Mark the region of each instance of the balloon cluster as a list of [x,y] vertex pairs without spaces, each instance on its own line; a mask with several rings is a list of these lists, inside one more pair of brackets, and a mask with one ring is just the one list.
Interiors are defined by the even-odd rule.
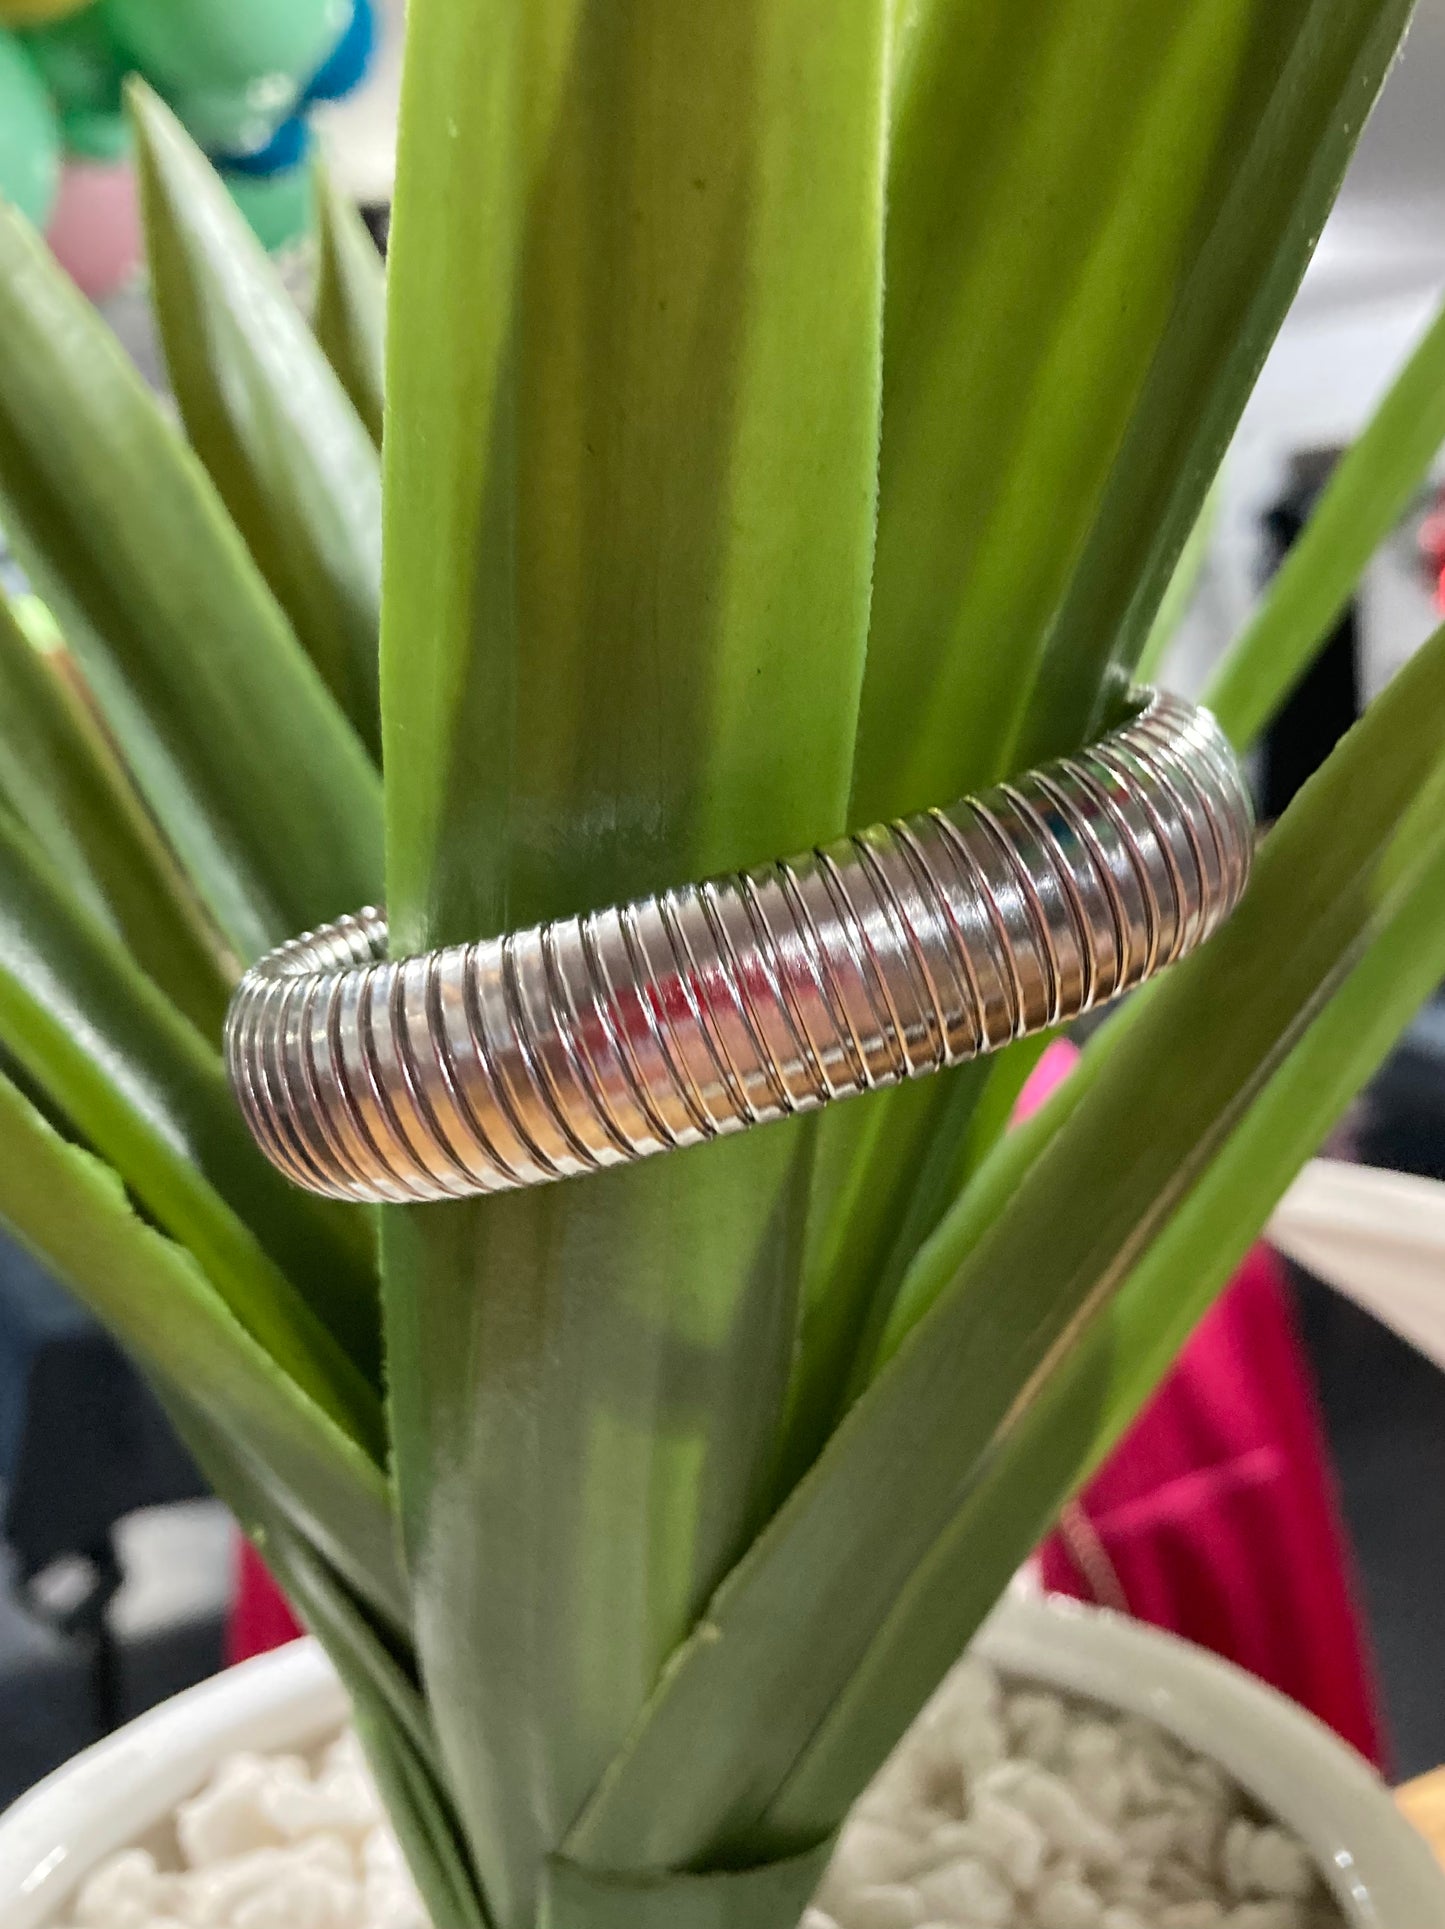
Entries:
[[48,234],[56,251],[91,293],[103,293],[125,271],[121,256],[135,257],[134,187],[128,166],[123,87],[127,75],[140,74],[163,96],[214,161],[266,246],[281,247],[305,230],[310,206],[312,137],[307,115],[313,103],[341,98],[360,84],[370,64],[377,29],[372,0],[0,0],[0,197],[15,203]]

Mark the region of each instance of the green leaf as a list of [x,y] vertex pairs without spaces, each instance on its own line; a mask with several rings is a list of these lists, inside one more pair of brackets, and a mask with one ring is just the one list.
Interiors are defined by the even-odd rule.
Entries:
[[399,1662],[347,1590],[307,1544],[282,1522],[273,1522],[261,1539],[268,1563],[311,1632],[322,1642],[346,1689],[355,1724],[403,1850],[434,1922],[461,1929],[491,1929],[476,1890],[439,1762],[430,1715],[413,1673]]
[[408,1626],[408,1590],[400,1565],[390,1496],[384,1472],[277,1365],[231,1315],[190,1254],[136,1217],[119,1178],[91,1154],[63,1140],[9,1082],[0,1077],[0,1215],[18,1239],[80,1296],[162,1389],[180,1389],[236,1454],[263,1467],[267,1490],[376,1613],[398,1629]]
[[[413,16],[390,274],[383,681],[392,927],[398,949],[477,935],[807,844],[843,826],[867,621],[880,371],[885,41],[883,0],[681,9],[658,0],[607,11],[548,0],[531,8],[428,5]],[[388,1218],[385,1288],[398,1472],[418,1585],[418,1641],[449,1767],[500,1929],[531,1925],[537,1870],[631,1724],[664,1657],[757,1523],[771,1466],[794,1329],[810,1135],[786,1129],[568,1187]]]
[[[938,1619],[959,1596],[949,1638],[958,1653],[988,1589],[963,1587],[959,1575],[987,1558],[989,1588],[1069,1483],[1060,1479],[1021,1498],[1004,1557],[987,1557],[967,1512],[982,1481],[1003,1476],[1013,1430],[1068,1366],[1072,1349],[1204,1184],[1214,1183],[1209,1243],[1174,1244],[1175,1292],[1201,1306],[1271,1203],[1250,1175],[1258,1159],[1281,1186],[1431,982],[1445,943],[1445,631],[1398,678],[1293,807],[1265,849],[1245,903],[1217,936],[1103,1031],[1058,1099],[1005,1143],[919,1255],[903,1291],[890,1356],[797,1490],[722,1586],[695,1633],[670,1664],[651,1710],[568,1841],[568,1853],[605,1866],[618,1853],[670,1867],[709,1857],[779,1855],[832,1825],[913,1715],[942,1664]],[[1311,1033],[1360,966],[1374,961],[1374,991],[1391,965],[1399,984],[1367,1053],[1338,1058],[1339,1025]],[[1295,1118],[1287,1155],[1269,1150],[1279,1118],[1266,1107],[1254,1147],[1234,1137],[1280,1072],[1290,1075]],[[705,1721],[708,1743],[679,1777],[675,1763]],[[908,1646],[920,1624],[932,1629],[925,1663]]]
[[0,519],[32,581],[54,610],[143,795],[213,916],[242,959],[380,895],[380,796],[377,772],[298,645],[194,456],[185,447],[104,323],[17,214],[0,209]]
[[130,96],[152,289],[169,375],[191,441],[277,599],[337,701],[373,751],[379,750],[378,645],[381,556],[380,469],[370,435],[267,255],[212,167],[172,114],[147,88],[134,83]]
[[294,1379],[378,1456],[383,1450],[377,1362],[377,1307],[366,1220],[315,1199],[288,1185],[255,1148],[227,1086],[220,1058],[167,1003],[102,926],[69,898],[27,835],[0,815],[0,1040],[37,1085],[117,1171],[166,1230],[191,1249],[236,1318]]
[[[1121,1437],[1265,1222],[1277,1200],[1445,974],[1445,845],[1420,812],[1413,812],[1366,890],[1379,890],[1369,921],[1335,975],[1336,989],[1301,1010],[1299,1042],[1264,1077],[1261,1089],[1111,1298],[1093,1308],[1075,1332],[1069,1351],[1000,1425],[979,1460],[979,1474],[945,1537],[904,1592],[860,1669],[817,1737],[780,1818],[788,1829],[851,1799],[868,1762],[887,1752],[908,1709],[919,1706],[1074,1490],[1094,1472]],[[1034,1149],[1108,1129],[1082,1087],[1115,1046],[1104,1037],[1090,1050],[1077,1091],[1066,1085],[1033,1141]],[[1302,866],[1321,826],[1296,816],[1281,826]],[[1179,1014],[1161,1020],[1152,1040],[1119,1045],[1130,1055],[1129,1077]],[[1438,774],[1429,780],[1427,812],[1445,803]],[[1342,795],[1336,789],[1327,811],[1338,812]]]
[[183,874],[153,824],[99,724],[54,658],[47,658],[30,639],[4,597],[0,595],[0,791],[78,896],[120,935],[141,967],[206,1037],[218,1038],[233,973]]
[[634,1877],[586,1871],[557,1858],[548,1865],[538,1929],[764,1929],[765,1924],[794,1925],[804,1913],[825,1872],[833,1844],[831,1838],[816,1849],[758,1869],[721,1871],[702,1875],[656,1873]]
[[[1140,649],[1270,342],[1277,331],[1409,12],[1408,0],[1213,0],[1142,10],[1131,0],[1023,0],[1009,8],[978,4],[918,8],[896,71],[890,176],[885,381],[877,563],[852,817],[858,824],[937,805],[1076,745],[1096,730]],[[844,1263],[810,1280],[802,1373],[825,1383],[877,1316],[859,1254],[869,1252],[868,1219],[928,1225],[930,1200],[916,1200],[905,1176],[965,1153],[968,1099],[920,1101],[900,1092],[825,1119],[819,1169],[834,1174]],[[873,1144],[905,1179],[900,1190],[873,1161]]]
[[1230,648],[1213,677],[1206,699],[1233,740],[1243,746],[1251,742],[1290,692],[1336,624],[1372,555],[1398,522],[1445,439],[1445,314],[1443,310],[1421,340],[1363,433],[1336,466],[1303,533],[1275,575],[1255,615]]
[[386,279],[382,257],[355,205],[323,174],[319,182],[318,203],[319,226],[316,305],[313,325],[318,342],[376,446],[381,447],[383,420]]
[[1027,765],[1071,747],[1104,722],[1119,687],[1128,682],[1261,367],[1301,281],[1358,139],[1412,14],[1414,0],[1288,0],[1283,6],[1219,0],[1237,29],[1248,16],[1247,32],[1233,42],[1240,56],[1235,87],[1196,216],[1193,244],[1175,275],[1168,328],[1147,370],[1066,597],[1049,623],[1048,638],[1014,756]]
[[168,1383],[159,1389],[166,1411],[208,1479],[230,1507],[308,1629],[322,1643],[348,1694],[352,1715],[392,1823],[433,1922],[463,1929],[490,1929],[473,1886],[438,1767],[429,1716],[400,1630],[379,1628],[345,1582],[293,1520],[262,1465],[226,1439],[206,1412]]
[[1219,487],[1217,482],[1209,493],[1181,552],[1151,625],[1148,637],[1134,667],[1135,678],[1143,685],[1152,685],[1164,664],[1171,646],[1188,612],[1205,565],[1217,518],[1219,503]]
[[[859,823],[937,804],[1077,742],[1099,713],[1099,681],[1114,658],[1134,656],[1295,285],[1409,11],[1407,0],[1218,0],[1141,11],[1132,0],[1022,0],[1022,5],[927,7],[895,90],[888,251],[887,347],[877,567],[854,807]],[[1045,658],[1027,744],[1016,753],[1023,712]]]

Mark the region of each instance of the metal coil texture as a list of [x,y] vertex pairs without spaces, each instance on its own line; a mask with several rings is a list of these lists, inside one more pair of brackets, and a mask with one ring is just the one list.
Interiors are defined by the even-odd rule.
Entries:
[[389,961],[384,914],[370,909],[282,946],[248,971],[234,995],[225,1039],[230,1077],[251,1129],[268,1156],[301,1186],[342,1199],[407,1202],[456,1198],[557,1180],[703,1141],[959,1063],[1112,999],[1200,944],[1237,903],[1247,881],[1254,837],[1251,804],[1232,751],[1211,716],[1165,695],[1146,694],[1132,719],[1096,744],[964,803],[866,831],[794,859],[503,936]]

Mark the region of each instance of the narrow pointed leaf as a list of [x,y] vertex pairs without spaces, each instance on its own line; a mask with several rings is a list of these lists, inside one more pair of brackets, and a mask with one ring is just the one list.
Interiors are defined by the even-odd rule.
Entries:
[[1445,312],[1441,313],[1421,340],[1363,433],[1338,463],[1304,531],[1273,578],[1256,614],[1232,645],[1211,680],[1206,699],[1235,743],[1248,745],[1287,696],[1332,631],[1373,554],[1397,524],[1445,439]]
[[1133,658],[1304,264],[1409,12],[1407,0],[1221,0],[1142,11],[1129,0],[1082,8],[1066,0],[1028,0],[1010,9],[972,5],[927,8],[896,90],[891,162],[887,342],[877,573],[855,795],[859,822],[937,803],[1006,772],[1046,640],[1049,660],[1022,761],[1075,744],[1097,713],[1100,682],[1116,653]]
[[270,260],[212,167],[172,114],[148,89],[136,85],[131,95],[153,296],[172,386],[191,440],[267,581],[338,703],[373,751],[379,747],[378,670],[381,512],[379,463],[373,440]]
[[321,178],[318,201],[319,228],[316,304],[313,325],[317,340],[377,448],[382,442],[385,344],[385,268],[377,246],[354,204],[336,188],[328,176]]
[[1148,637],[1135,665],[1134,674],[1140,684],[1153,685],[1162,668],[1197,590],[1216,525],[1220,491],[1217,484],[1207,497],[1176,563],[1151,625]]
[[[875,1643],[948,1554],[961,1512],[1020,1420],[1226,1149],[1296,1047],[1296,1098],[1319,1076],[1320,1104],[1301,1108],[1298,1130],[1307,1152],[1351,1088],[1327,1055],[1311,1064],[1310,1026],[1399,919],[1436,905],[1445,852],[1445,631],[1397,679],[1285,818],[1239,911],[1210,944],[1167,977],[1100,1037],[1058,1101],[1001,1148],[986,1181],[998,1206],[981,1220],[968,1191],[917,1258],[901,1298],[893,1352],[797,1490],[718,1592],[698,1630],[670,1665],[652,1709],[569,1841],[569,1852],[604,1865],[620,1850],[666,1867],[719,1856],[777,1854],[814,1838],[845,1782],[855,1794],[919,1705],[918,1676],[903,1644],[887,1642],[890,1666],[869,1661]],[[1217,1246],[1191,1253],[1206,1293],[1270,1205],[1248,1186],[1220,1194],[1212,1222]],[[708,1751],[684,1779],[670,1766],[707,1709]],[[830,1736],[827,1771],[806,1761],[841,1706]],[[1410,1015],[1407,995],[1390,1005],[1397,1027]],[[867,1668],[868,1692],[850,1696],[850,1684]],[[1401,971],[1402,993],[1429,976]],[[1440,963],[1434,936],[1424,957]]]
[[[383,678],[393,936],[401,948],[485,933],[800,846],[843,827],[867,617],[879,391],[885,22],[882,0],[740,8],[587,10],[551,0],[537,6],[423,6],[413,14],[390,274]],[[790,1128],[569,1186],[388,1220],[389,1352],[400,1483],[419,1588],[418,1641],[452,1776],[500,1929],[532,1929],[536,1873],[633,1721],[660,1664],[762,1514],[790,1354],[809,1161],[808,1134]]]
[[490,1929],[475,1896],[456,1826],[451,1822],[429,1719],[400,1627],[381,1628],[286,1507],[263,1466],[225,1437],[208,1413],[169,1384],[160,1391],[166,1413],[215,1490],[224,1498],[308,1629],[323,1645],[347,1692],[356,1725],[389,1816],[433,1923],[455,1924],[457,1929]]
[[189,1253],[135,1217],[119,1178],[95,1157],[61,1138],[8,1081],[0,1077],[0,1216],[16,1236],[77,1293],[160,1386],[181,1389],[235,1450],[265,1465],[267,1478],[289,1512],[377,1614],[399,1628],[407,1625],[408,1599],[396,1546],[395,1525],[385,1475],[235,1322]]
[[[1316,1017],[1303,1013],[1303,1034],[1111,1299],[1090,1311],[1066,1357],[1011,1411],[979,1458],[979,1474],[945,1536],[899,1599],[846,1692],[835,1705],[773,1820],[786,1833],[852,1800],[868,1762],[887,1752],[913,1708],[920,1706],[1074,1490],[1093,1473],[1126,1430],[1296,1175],[1445,973],[1445,846],[1416,844],[1408,872],[1384,892],[1352,964]],[[1084,1097],[1077,1124],[1063,1125],[1075,1101],[1062,1093],[1056,1117],[1060,1136],[1099,1130]],[[1049,1143],[1054,1122],[1041,1119],[1037,1146]],[[1402,829],[1402,850],[1416,842]]]
[[219,1057],[167,1003],[101,925],[71,901],[20,827],[0,819],[0,1040],[39,1088],[118,1172],[166,1230],[192,1250],[237,1318],[282,1367],[375,1451],[381,1452],[375,1292],[364,1221],[291,1188],[255,1148],[228,1089]]
[[95,718],[21,626],[7,600],[0,596],[0,793],[36,839],[74,892],[123,939],[138,963],[204,1036],[219,1038],[231,977],[218,936],[210,929],[182,872],[161,838]]
[[18,215],[0,209],[0,519],[32,580],[53,608],[149,806],[220,927],[243,958],[380,895],[380,792],[375,769],[295,639],[194,455],[187,450],[106,326]]
[[[885,385],[877,563],[854,801],[856,823],[936,804],[1078,745],[1096,727],[1136,659],[1264,356],[1289,303],[1409,13],[1409,0],[1217,0],[1142,11],[1131,1],[1028,0],[1008,8],[977,4],[919,8],[897,69],[890,179]],[[870,1315],[856,1271],[811,1280],[809,1353],[845,1354]],[[923,1170],[926,1140],[951,1128],[909,1097],[885,1096],[871,1134],[903,1170]],[[865,1212],[876,1195],[866,1142],[841,1193]],[[846,1111],[822,1126],[829,1141],[871,1131]],[[819,1165],[839,1170],[847,1156],[829,1143]],[[887,1216],[910,1211],[906,1186]]]
[[433,1922],[455,1929],[491,1929],[475,1885],[442,1776],[429,1712],[415,1680],[406,1673],[341,1583],[306,1543],[283,1523],[275,1523],[265,1535],[265,1556],[296,1610],[324,1646],[348,1694],[356,1726],[389,1815]]

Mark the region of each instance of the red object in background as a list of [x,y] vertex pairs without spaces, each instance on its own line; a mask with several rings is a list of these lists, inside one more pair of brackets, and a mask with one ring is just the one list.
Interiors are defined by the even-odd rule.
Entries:
[[226,1657],[228,1666],[280,1647],[299,1637],[303,1631],[254,1548],[246,1540],[238,1540],[236,1587],[226,1639]]
[[[1324,1437],[1290,1315],[1282,1266],[1267,1247],[1253,1251],[1126,1439],[1040,1551],[1045,1584],[1053,1590],[1114,1606],[1231,1659],[1307,1708],[1378,1765],[1382,1750],[1371,1674],[1351,1586],[1351,1561],[1334,1496]],[[279,1645],[300,1631],[258,1558],[246,1548],[228,1649],[233,1660]],[[1056,1042],[1042,1058],[1020,1101],[1019,1117],[1034,1111],[1074,1062],[1073,1047]]]
[[1268,1247],[1254,1250],[1131,1432],[1042,1549],[1043,1582],[1053,1590],[1114,1605],[1230,1659],[1307,1708],[1379,1766],[1382,1747],[1372,1677],[1353,1597],[1350,1556],[1337,1510],[1322,1431],[1292,1319],[1281,1265]]

